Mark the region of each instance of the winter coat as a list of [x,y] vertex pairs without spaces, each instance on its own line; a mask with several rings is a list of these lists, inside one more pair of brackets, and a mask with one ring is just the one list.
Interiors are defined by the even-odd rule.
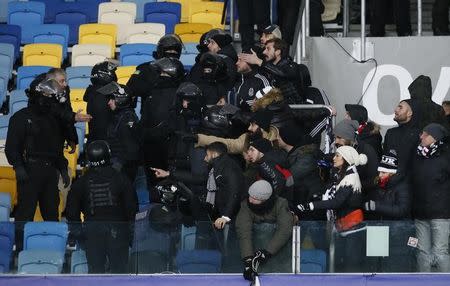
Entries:
[[107,129],[109,122],[111,122],[113,118],[113,113],[109,107],[108,102],[110,98],[106,95],[97,92],[98,89],[102,87],[102,85],[90,85],[86,90],[83,99],[87,104],[87,113],[93,116],[88,125],[89,129],[89,141],[91,142],[97,140],[106,140],[107,136]]
[[382,152],[383,154],[382,143],[382,137],[380,133],[380,126],[373,122],[367,122],[367,123],[357,135],[357,142],[361,142],[368,145],[372,146],[378,157],[378,161],[381,160]]
[[380,161],[377,154],[371,145],[363,143],[358,143],[356,149],[359,154],[365,154],[368,159],[366,165],[361,165],[357,167],[358,172],[362,186],[362,193],[366,193],[376,188],[374,181],[378,173],[377,169]]
[[409,177],[410,164],[415,155],[415,151],[419,141],[419,130],[412,121],[387,130],[384,141],[383,145],[383,149],[385,153],[389,152],[390,150],[394,150],[397,152],[398,164],[398,171]]
[[236,51],[232,45],[231,44],[222,48],[218,53],[220,55],[225,55],[224,60],[227,66],[228,81],[226,85],[227,90],[231,90],[233,87],[237,78],[237,69],[235,64],[236,64],[238,58],[237,55]]
[[265,76],[253,70],[244,74],[240,74],[240,80],[237,80],[234,87],[234,93],[236,100],[236,105],[242,109],[240,110],[247,111],[251,111],[251,107],[256,99],[256,93],[266,87],[271,85],[268,80]]
[[270,211],[262,215],[258,215],[251,211],[247,204],[247,200],[241,202],[240,209],[236,218],[236,230],[239,241],[241,252],[241,256],[242,258],[254,255],[255,248],[253,248],[252,233],[253,224],[266,223],[272,223],[277,225],[277,229],[269,243],[265,248],[270,254],[274,255],[288,242],[292,235],[293,219],[292,215],[288,207],[288,203],[286,199],[277,197],[275,199],[274,205]]
[[440,147],[441,149],[439,154],[436,154],[429,158],[425,158],[418,155],[415,155],[412,161],[412,169],[411,174],[413,198],[413,218],[418,219],[450,219],[450,151],[449,144],[445,144]]
[[403,175],[397,173],[397,174],[391,177],[384,188],[378,187],[377,189],[370,193],[368,199],[375,201],[375,211],[369,213],[369,217],[373,215],[373,219],[394,220],[410,218],[412,197],[410,186],[411,187]]

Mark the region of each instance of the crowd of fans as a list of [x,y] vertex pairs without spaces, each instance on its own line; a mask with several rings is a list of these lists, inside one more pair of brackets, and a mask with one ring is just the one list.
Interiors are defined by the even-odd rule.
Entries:
[[[336,115],[335,108],[326,104],[323,92],[312,86],[308,68],[291,60],[288,55],[288,46],[281,38],[278,26],[268,26],[263,31],[260,44],[238,54],[232,44],[232,38],[220,30],[211,30],[203,36],[198,46],[200,53],[193,68],[187,74],[179,60],[183,45],[177,35],[166,35],[159,40],[154,61],[141,64],[125,86],[118,84],[115,72],[117,65],[114,61],[103,62],[93,66],[91,84],[84,95],[88,114],[74,113],[70,106],[70,90],[65,82],[63,70],[54,69],[37,77],[27,91],[30,105],[11,116],[5,151],[8,160],[16,172],[18,196],[15,218],[18,223],[32,220],[38,201],[44,220],[58,220],[58,195],[57,184],[59,174],[67,187],[70,183],[63,151],[65,141],[73,148],[78,143],[74,127],[76,121],[89,122],[87,153],[89,170],[74,181],[68,194],[65,215],[69,222],[80,222],[82,212],[85,222],[112,221],[132,223],[137,210],[137,197],[133,186],[139,165],[144,167],[151,201],[159,212],[176,198],[173,187],[179,183],[187,185],[190,191],[182,195],[183,209],[177,210],[192,220],[210,219],[217,231],[230,227],[237,233],[244,265],[244,277],[252,280],[256,271],[255,266],[270,260],[292,237],[292,226],[299,221],[312,220],[332,222],[344,241],[340,255],[349,259],[340,270],[352,272],[364,259],[365,221],[369,219],[391,220],[414,219],[419,241],[418,269],[426,272],[433,263],[442,271],[450,271],[450,257],[448,251],[450,223],[450,154],[448,140],[449,102],[444,102],[442,107],[431,101],[431,82],[428,76],[419,76],[410,86],[411,99],[401,101],[395,109],[395,120],[399,125],[388,130],[383,140],[379,126],[369,120],[366,109],[362,105],[347,104],[345,118],[335,126],[333,133],[329,134],[330,118]],[[88,227],[86,248],[90,273],[105,272],[106,255],[112,272],[125,272],[130,236],[129,229],[106,223],[101,227]],[[263,248],[255,250],[252,240],[252,225],[264,222],[277,224],[271,241]],[[321,152],[321,131],[334,136],[334,152]],[[323,109],[292,109],[288,104],[323,104]],[[139,98],[142,105],[139,117],[134,110]],[[20,250],[21,230],[18,226],[17,246]]]

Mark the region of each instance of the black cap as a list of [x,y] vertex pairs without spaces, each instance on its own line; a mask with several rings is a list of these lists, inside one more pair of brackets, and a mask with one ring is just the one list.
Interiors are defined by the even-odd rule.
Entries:
[[249,142],[249,146],[251,146],[258,150],[260,152],[264,154],[272,150],[272,143],[267,139],[261,137],[257,137],[257,138]]
[[260,128],[267,132],[269,131],[271,122],[273,117],[273,112],[265,109],[260,110],[256,111],[250,120],[250,123],[254,123],[258,125]]
[[364,106],[356,104],[345,104],[345,110],[349,113],[351,120],[355,120],[359,122],[359,124],[362,124],[367,122],[368,120],[368,114],[367,110]]

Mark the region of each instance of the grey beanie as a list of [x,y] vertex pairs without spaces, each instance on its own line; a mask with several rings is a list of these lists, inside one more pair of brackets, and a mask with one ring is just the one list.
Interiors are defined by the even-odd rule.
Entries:
[[259,180],[255,182],[249,187],[249,188],[248,192],[251,197],[262,201],[268,200],[271,197],[272,193],[272,187],[269,182],[268,182],[264,180]]
[[338,123],[334,128],[334,135],[342,138],[347,140],[354,141],[356,140],[356,133],[358,129],[359,125],[359,122],[355,120],[351,120],[345,119]]

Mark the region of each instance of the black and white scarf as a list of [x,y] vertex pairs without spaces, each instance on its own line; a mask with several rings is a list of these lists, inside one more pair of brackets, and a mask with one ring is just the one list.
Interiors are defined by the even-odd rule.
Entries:
[[439,153],[440,148],[443,144],[443,141],[437,141],[428,146],[422,146],[420,144],[417,148],[417,152],[418,156],[425,158],[429,158],[434,156],[434,155]]
[[217,187],[214,174],[214,168],[211,168],[211,169],[208,176],[207,185],[207,191],[206,202],[214,206],[215,202],[215,198]]

